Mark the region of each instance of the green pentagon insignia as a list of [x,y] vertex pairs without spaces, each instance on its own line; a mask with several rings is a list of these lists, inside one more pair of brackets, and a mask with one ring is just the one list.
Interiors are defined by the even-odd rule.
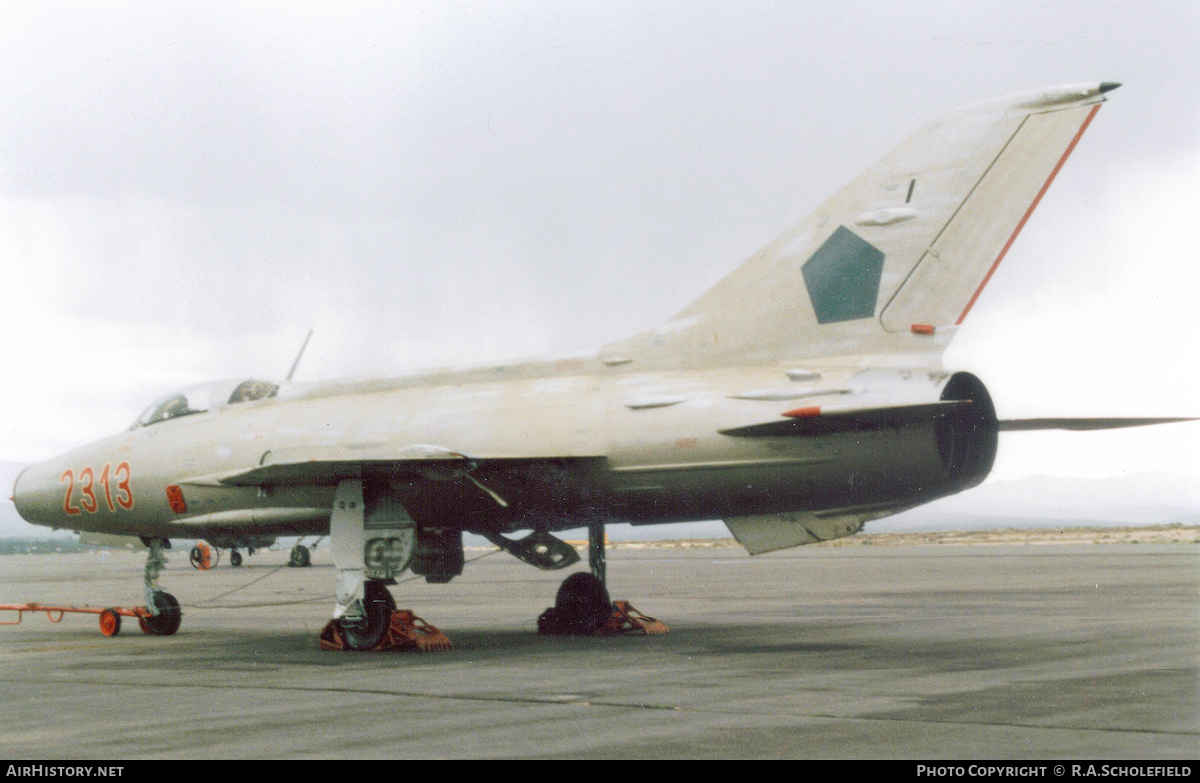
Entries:
[[883,268],[884,253],[843,226],[839,226],[833,234],[803,265],[802,270],[806,285],[818,322],[822,324],[873,317]]

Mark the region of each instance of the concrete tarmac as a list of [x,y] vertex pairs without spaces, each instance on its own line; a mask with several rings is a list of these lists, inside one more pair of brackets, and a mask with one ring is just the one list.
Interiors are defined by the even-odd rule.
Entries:
[[[410,581],[393,588],[398,602],[439,627],[455,642],[455,651],[435,654],[321,652],[315,640],[332,607],[333,572],[327,551],[315,553],[312,569],[285,569],[286,552],[259,553],[239,569],[193,570],[177,549],[160,583],[185,605],[182,628],[175,637],[144,637],[128,619],[119,637],[102,637],[94,615],[68,615],[56,626],[29,614],[21,625],[0,628],[0,759],[549,757],[590,758],[1173,758],[1196,757],[1200,733],[1200,544],[809,547],[751,559],[739,550],[616,550],[609,555],[611,593],[669,624],[668,636],[595,639],[547,638],[535,634],[535,617],[550,604],[563,572],[539,572],[501,553],[482,558],[447,586]],[[0,603],[28,601],[126,605],[141,603],[142,555],[114,551],[79,555],[13,555],[0,558]]]

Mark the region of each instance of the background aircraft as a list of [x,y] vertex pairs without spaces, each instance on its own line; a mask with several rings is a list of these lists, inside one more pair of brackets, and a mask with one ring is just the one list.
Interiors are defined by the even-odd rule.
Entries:
[[1179,419],[998,419],[984,383],[969,373],[943,370],[940,356],[1116,84],[1094,82],[1035,91],[960,109],[931,122],[665,324],[586,355],[429,372],[403,377],[283,385],[251,379],[205,384],[173,393],[150,405],[126,432],[30,467],[18,477],[13,497],[22,516],[37,524],[142,536],[150,546],[145,583],[155,633],[171,634],[181,622],[177,601],[157,587],[162,541],[185,531],[205,537],[329,533],[338,575],[335,617],[352,648],[369,648],[380,640],[395,605],[386,585],[405,569],[443,583],[462,572],[462,531],[476,532],[527,563],[549,570],[569,566],[579,557],[552,532],[587,525],[591,574],[572,574],[559,591],[556,620],[559,630],[587,632],[602,622],[609,604],[605,583],[603,526],[615,520],[646,524],[720,518],[752,554],[852,535],[866,522],[975,486],[992,468],[1000,430],[1124,428]]

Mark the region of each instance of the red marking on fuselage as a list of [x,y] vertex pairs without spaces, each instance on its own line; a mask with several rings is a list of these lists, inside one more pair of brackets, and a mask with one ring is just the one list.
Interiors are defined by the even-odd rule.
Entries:
[[957,320],[955,324],[960,326],[1017,237],[1080,139],[1102,104],[1096,104],[1087,116],[1055,167],[1009,238]]
[[815,417],[821,415],[821,410],[820,406],[813,406],[794,409],[783,413],[782,416],[793,418],[802,418]]
[[110,464],[106,463],[100,476],[99,481],[104,490],[104,495],[109,512],[114,512],[115,508],[111,494],[109,480]]
[[79,477],[81,482],[87,482],[82,484],[81,489],[81,496],[80,504],[83,510],[89,513],[95,513],[98,508],[98,502],[93,489],[94,481],[94,471],[90,466],[86,466],[81,472]]
[[[121,462],[113,472],[109,463],[105,463],[98,479],[92,466],[83,467],[78,477],[81,483],[79,490],[79,506],[72,505],[72,495],[75,489],[75,475],[72,469],[64,470],[60,477],[60,483],[68,483],[63,503],[64,512],[69,515],[77,515],[82,512],[95,513],[101,508],[94,488],[96,483],[100,484],[104,491],[104,499],[110,512],[115,512],[118,505],[125,510],[131,510],[134,504],[134,497],[130,486],[131,470],[128,462]],[[124,477],[117,485],[119,492],[114,506],[110,483],[110,472],[120,475],[123,471]]]
[[[114,471],[114,476],[119,476],[123,471],[125,475],[124,479],[118,482],[117,486],[118,490],[118,495],[116,499],[117,505],[126,510],[132,510],[134,503],[134,498],[129,484],[131,477],[131,470],[128,462],[121,462]],[[120,493],[124,493],[125,497],[123,498]]]
[[60,484],[64,481],[68,482],[68,487],[64,499],[64,510],[67,515],[77,515],[81,513],[79,508],[70,505],[71,496],[74,486],[74,475],[72,470],[66,469],[60,476]]

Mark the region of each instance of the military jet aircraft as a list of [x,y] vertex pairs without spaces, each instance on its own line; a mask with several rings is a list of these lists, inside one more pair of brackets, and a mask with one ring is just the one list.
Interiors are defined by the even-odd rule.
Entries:
[[944,350],[1116,83],[1088,83],[1035,91],[959,109],[928,124],[662,326],[580,356],[424,372],[402,377],[305,383],[234,380],[186,389],[149,405],[127,431],[27,468],[15,481],[14,503],[25,520],[50,527],[140,536],[149,546],[145,580],[152,632],[174,634],[182,618],[177,600],[157,586],[166,539],[328,534],[337,571],[335,618],[353,649],[376,645],[395,605],[387,586],[406,568],[434,583],[448,582],[463,571],[463,531],[475,532],[537,568],[563,568],[580,557],[553,532],[588,526],[590,571],[571,575],[559,592],[558,609],[580,628],[595,627],[608,607],[604,565],[605,523],[653,524],[722,518],[751,555],[852,535],[871,521],[976,486],[989,474],[1002,430],[1136,426],[1180,419],[1043,419],[1000,421],[981,379],[942,367]]

